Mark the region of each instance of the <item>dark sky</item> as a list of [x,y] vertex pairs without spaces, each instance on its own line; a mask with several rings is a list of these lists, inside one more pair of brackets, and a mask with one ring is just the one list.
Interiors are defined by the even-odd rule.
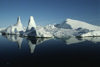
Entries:
[[51,24],[60,23],[67,19],[68,18],[84,21],[92,24],[99,25],[100,25],[100,0],[0,0],[0,27],[3,27],[15,24],[18,16],[20,16],[23,24],[25,25],[23,26],[27,26],[29,18],[29,16],[34,16],[35,20],[37,25],[44,25]]

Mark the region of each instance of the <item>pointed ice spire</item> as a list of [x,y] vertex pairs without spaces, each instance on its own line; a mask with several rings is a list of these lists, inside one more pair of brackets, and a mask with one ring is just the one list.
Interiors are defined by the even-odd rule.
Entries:
[[21,21],[20,16],[18,16],[16,26],[18,26],[22,27],[22,25]]
[[33,16],[30,16],[30,18],[28,24],[27,30],[31,30],[31,28],[36,28],[36,24],[34,19]]

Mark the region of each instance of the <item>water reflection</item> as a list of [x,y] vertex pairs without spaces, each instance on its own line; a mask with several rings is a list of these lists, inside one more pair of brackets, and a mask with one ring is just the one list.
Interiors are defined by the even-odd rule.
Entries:
[[62,39],[64,43],[66,43],[68,45],[78,43],[85,41],[83,39],[79,39],[75,37],[71,37],[67,39]]
[[[4,35],[4,37],[13,42],[16,42],[18,44],[18,48],[22,49],[21,48],[24,38],[26,40],[29,47],[30,53],[34,53],[36,46],[43,43],[44,42],[51,39],[52,38],[39,38],[29,37],[23,38],[18,36],[12,35]],[[81,38],[71,37],[69,38],[61,38],[60,40],[63,42],[68,45],[75,44],[87,41],[91,42],[96,43],[100,42],[100,37],[87,37]]]
[[79,43],[87,41],[91,42],[96,43],[100,42],[100,37],[86,37],[80,38],[73,37],[66,39],[62,39],[60,40],[64,40],[62,41],[68,45]]
[[[72,63],[72,62],[76,62],[77,63],[81,61],[79,60],[85,60],[85,61],[89,60],[90,62],[92,59],[92,62],[98,60],[100,60],[100,47],[98,42],[100,42],[100,37],[91,37],[79,38],[73,37],[57,39],[56,38],[54,39],[48,38],[50,39],[46,38],[42,38],[24,37],[23,38],[18,36],[12,35],[5,35],[3,38],[1,35],[0,40],[1,43],[0,48],[1,46],[0,51],[1,55],[0,56],[0,62],[2,62],[4,64],[8,63],[13,64],[19,65],[22,64],[24,65],[25,64],[31,65],[30,64],[34,65],[36,63],[44,63],[45,65],[45,62],[51,63],[51,62],[55,63],[56,62],[61,63],[69,61]],[[19,45],[20,51],[17,47],[17,43]],[[5,39],[6,38],[8,39]],[[9,40],[11,41],[8,41]],[[95,43],[97,44],[94,44]]]
[[10,41],[15,42],[18,44],[18,48],[21,48],[23,41],[23,39],[26,39],[28,45],[30,50],[30,53],[34,53],[35,47],[40,44],[43,43],[43,42],[48,40],[52,38],[40,38],[28,37],[23,38],[19,36],[15,35],[2,35]]
[[23,38],[16,35],[17,36],[13,35],[5,35],[3,36],[9,40],[9,41],[16,42],[18,44],[18,48],[22,48],[21,47],[23,41]]
[[85,38],[81,38],[85,41],[90,41],[94,43],[96,43],[100,42],[100,37],[83,37]]
[[30,49],[30,53],[34,53],[35,47],[40,44],[43,43],[43,42],[48,40],[52,38],[37,38],[29,37],[25,39],[29,40],[28,41],[28,44]]

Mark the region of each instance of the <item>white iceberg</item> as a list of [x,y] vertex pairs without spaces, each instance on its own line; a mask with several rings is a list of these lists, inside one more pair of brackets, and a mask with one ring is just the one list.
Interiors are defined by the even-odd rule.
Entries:
[[91,30],[100,30],[100,27],[95,25],[89,24],[85,22],[77,20],[70,19],[66,19],[66,21],[64,21],[64,22],[60,24],[59,24],[54,25],[59,28],[72,29],[78,29],[79,28]]
[[73,34],[77,32],[76,31],[71,29],[58,28],[53,25],[48,25],[43,28],[46,30],[46,31],[51,33],[54,37],[61,38],[66,38],[70,36],[71,36],[75,35]]
[[37,28],[35,21],[31,15],[29,21],[28,26],[25,33],[24,32],[24,36],[28,36],[41,37],[53,37],[48,31],[47,33],[43,27],[39,27],[39,25]]
[[[29,36],[40,37],[52,37],[63,38],[67,38],[71,36],[99,36],[99,33],[97,32],[92,32],[92,33],[91,35],[91,31],[100,31],[100,27],[98,26],[94,26],[96,25],[89,24],[85,22],[71,19],[67,19],[67,20],[60,24],[53,25],[49,24],[49,25],[42,27],[44,26],[37,26],[33,17],[34,16],[30,16],[30,17],[27,28],[23,27],[22,23],[21,22],[20,17],[18,17],[17,24],[13,25],[14,26],[9,26],[9,27],[5,29],[6,30],[2,32],[8,34],[17,34],[25,36]],[[92,35],[93,34],[95,35]]]
[[20,34],[20,33],[25,31],[21,22],[20,17],[18,17],[17,22],[15,25],[11,26],[10,26],[7,28],[6,29],[4,32],[4,33],[9,34]]
[[29,30],[29,32],[32,28],[36,29],[36,24],[34,19],[33,16],[30,16],[30,18],[28,24],[27,30]]
[[98,26],[94,26],[96,25],[89,24],[85,22],[76,20],[68,19],[66,20],[66,24],[71,25],[69,26],[73,29],[83,28],[82,29],[95,30],[100,30],[100,27]]
[[[67,19],[67,20],[60,24],[56,24],[55,27],[59,28],[59,32],[62,28],[67,30],[67,29],[71,30],[75,30],[77,31],[72,33],[74,34],[71,34],[70,30],[69,33],[70,34],[76,36],[81,36],[79,35],[85,36],[99,36],[99,33],[96,31],[100,31],[100,27],[95,25],[89,24],[85,22],[71,19]],[[91,31],[95,31],[97,32],[92,32],[91,34]],[[63,33],[67,31],[62,31]],[[58,32],[57,35],[61,33]],[[61,34],[61,36],[62,35],[64,34]],[[66,36],[65,33],[64,35]],[[67,32],[66,34],[68,34]],[[89,33],[88,34],[88,32],[89,32]],[[84,35],[82,35],[82,34],[83,34]],[[92,35],[93,34],[95,35]],[[60,36],[60,35],[59,35],[59,36]]]

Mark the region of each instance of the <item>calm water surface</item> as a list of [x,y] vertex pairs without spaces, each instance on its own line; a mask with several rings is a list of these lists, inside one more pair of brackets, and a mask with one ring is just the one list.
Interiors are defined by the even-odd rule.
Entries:
[[5,65],[9,66],[11,65],[15,65],[19,67],[23,65],[29,65],[27,66],[31,65],[35,66],[49,64],[47,65],[55,64],[59,65],[60,64],[65,64],[67,66],[68,64],[71,65],[74,63],[77,64],[82,64],[80,65],[89,64],[99,63],[100,61],[100,38],[98,37],[91,38],[93,37],[91,37],[78,39],[74,37],[68,38],[56,39],[58,38],[34,38],[32,37],[28,38],[24,38],[17,36],[12,35],[8,35],[4,36],[0,35],[0,65],[4,65],[5,67]]

